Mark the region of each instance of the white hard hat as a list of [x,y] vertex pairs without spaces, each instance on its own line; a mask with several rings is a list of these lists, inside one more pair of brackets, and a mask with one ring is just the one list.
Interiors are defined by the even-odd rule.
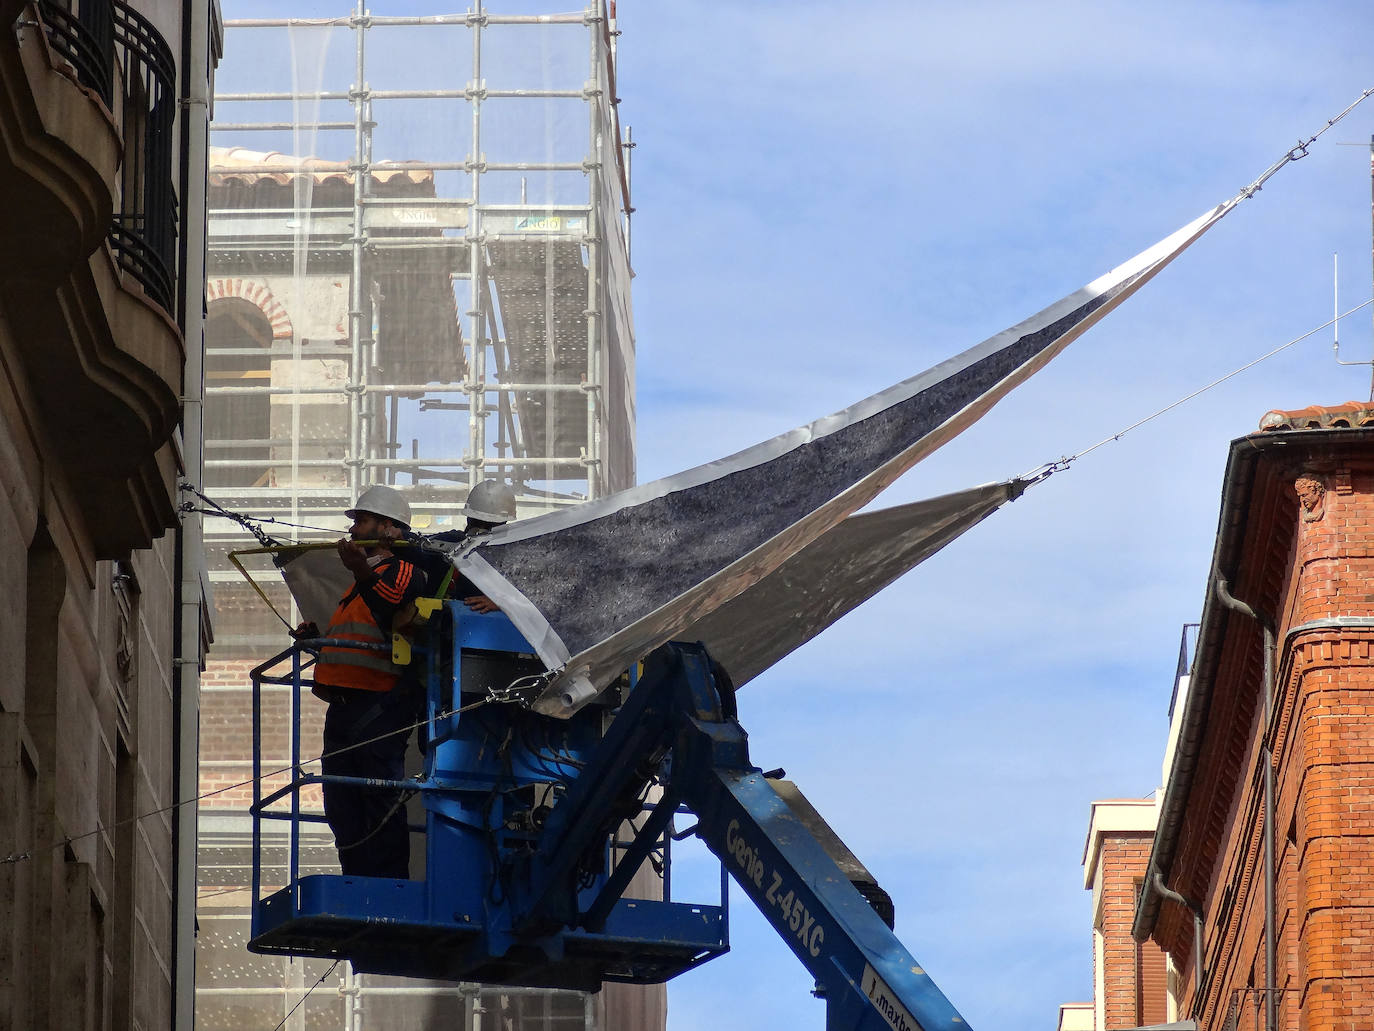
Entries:
[[516,519],[516,497],[512,488],[506,483],[493,479],[488,479],[474,486],[467,497],[465,507],[460,511],[467,517],[489,523],[502,524]]
[[359,512],[369,513],[387,518],[409,529],[411,521],[411,510],[408,503],[400,492],[389,486],[381,484],[375,484],[365,489],[359,496],[354,507],[343,513],[349,518],[355,518]]

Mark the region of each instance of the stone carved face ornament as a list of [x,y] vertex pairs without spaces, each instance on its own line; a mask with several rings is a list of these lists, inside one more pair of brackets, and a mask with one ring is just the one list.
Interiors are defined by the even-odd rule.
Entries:
[[1294,482],[1294,488],[1302,508],[1302,518],[1306,523],[1320,520],[1324,514],[1324,503],[1326,488],[1323,481],[1310,474],[1299,475]]

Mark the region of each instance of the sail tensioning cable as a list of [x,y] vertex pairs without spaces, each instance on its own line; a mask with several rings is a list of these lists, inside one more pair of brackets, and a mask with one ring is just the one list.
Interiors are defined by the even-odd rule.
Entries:
[[1019,477],[1028,486],[1042,481],[1055,473],[1068,468],[1073,462],[1108,443],[1118,440],[1133,430],[1176,408],[1338,322],[1374,303],[1373,297],[1273,349],[1232,371],[1212,381],[1153,413],[1136,421],[1119,431],[1076,453],[1042,465]]

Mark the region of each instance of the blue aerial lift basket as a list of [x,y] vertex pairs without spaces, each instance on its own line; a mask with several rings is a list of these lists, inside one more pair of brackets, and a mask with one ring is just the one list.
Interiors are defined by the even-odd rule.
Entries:
[[[716,905],[691,905],[671,901],[671,836],[658,845],[664,900],[619,899],[599,930],[561,928],[534,935],[513,933],[508,880],[518,859],[535,848],[542,821],[600,741],[607,710],[593,705],[567,721],[541,716],[516,703],[481,705],[520,677],[543,671],[529,646],[501,613],[477,615],[452,602],[448,614],[434,623],[434,646],[414,651],[425,688],[423,774],[415,780],[370,783],[419,793],[424,810],[424,880],[401,880],[328,874],[300,875],[300,828],[323,817],[303,811],[302,790],[326,779],[302,766],[299,729],[302,689],[309,690],[311,655],[298,645],[253,670],[254,737],[253,878],[252,952],[349,959],[361,972],[595,991],[603,981],[659,983],[728,950],[728,922],[724,879]],[[290,783],[264,795],[261,744],[262,687],[269,683],[290,689],[292,725]],[[289,829],[287,885],[264,896],[261,858],[264,820],[286,821]],[[591,901],[605,884],[615,843],[610,835],[582,857],[579,895]]]

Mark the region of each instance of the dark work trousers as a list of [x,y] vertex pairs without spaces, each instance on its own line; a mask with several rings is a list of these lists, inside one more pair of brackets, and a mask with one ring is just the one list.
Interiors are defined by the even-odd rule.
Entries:
[[[404,680],[388,693],[336,689],[336,700],[330,701],[324,721],[322,772],[327,776],[343,776],[401,781],[405,776],[405,755],[410,732],[403,730],[416,722],[417,712],[414,684]],[[325,782],[322,789],[326,819],[334,835],[343,874],[406,879],[409,874],[409,836],[406,813],[398,789]]]

